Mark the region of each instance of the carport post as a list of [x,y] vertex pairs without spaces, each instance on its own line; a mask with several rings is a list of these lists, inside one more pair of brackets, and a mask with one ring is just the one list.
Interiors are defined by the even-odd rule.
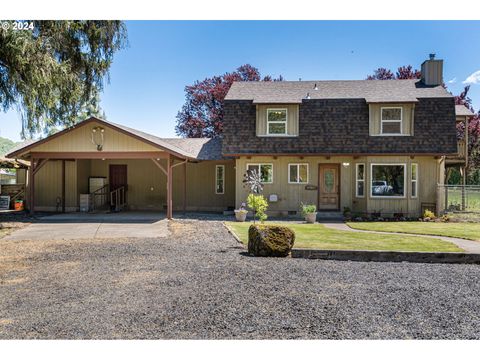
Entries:
[[185,215],[186,211],[186,206],[187,188],[187,162],[185,162],[183,168],[183,207],[183,212]]
[[32,156],[30,166],[28,170],[29,184],[30,189],[29,194],[29,205],[28,203],[30,215],[31,214],[32,216],[34,213],[34,166],[35,160]]
[[167,160],[167,219],[172,219],[173,215],[172,207],[173,203],[172,198],[172,183],[173,179],[172,175],[173,169],[172,164],[173,166],[172,156],[173,155],[169,154]]
[[66,197],[65,184],[66,181],[65,176],[66,176],[65,171],[65,165],[66,167],[65,159],[63,159],[62,162],[62,169],[61,173],[62,179],[62,213],[65,213],[65,195]]

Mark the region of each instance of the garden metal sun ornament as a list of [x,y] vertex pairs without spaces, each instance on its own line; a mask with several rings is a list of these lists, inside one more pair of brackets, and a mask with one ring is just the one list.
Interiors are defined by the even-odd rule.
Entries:
[[247,170],[245,174],[244,175],[244,180],[242,181],[244,185],[244,187],[248,189],[250,193],[259,194],[263,191],[263,185],[261,181],[261,177],[260,173],[256,170]]

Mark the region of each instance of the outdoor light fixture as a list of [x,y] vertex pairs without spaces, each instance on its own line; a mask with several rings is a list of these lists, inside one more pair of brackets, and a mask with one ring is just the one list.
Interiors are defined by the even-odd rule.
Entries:
[[344,162],[342,163],[343,167],[347,167],[351,165],[350,164],[349,162]]
[[104,128],[98,126],[93,128],[92,129],[91,139],[93,144],[96,145],[97,149],[97,151],[101,151],[103,150],[104,138]]

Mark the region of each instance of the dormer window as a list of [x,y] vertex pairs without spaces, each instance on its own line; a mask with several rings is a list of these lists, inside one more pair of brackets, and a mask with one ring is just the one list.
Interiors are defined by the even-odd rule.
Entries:
[[277,136],[282,135],[287,135],[287,129],[288,113],[287,108],[268,108],[267,111],[267,135]]
[[381,107],[381,135],[402,135],[402,107]]

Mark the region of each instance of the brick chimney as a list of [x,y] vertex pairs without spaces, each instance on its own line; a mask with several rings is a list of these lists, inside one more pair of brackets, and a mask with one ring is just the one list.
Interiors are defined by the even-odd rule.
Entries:
[[443,60],[435,59],[435,54],[430,54],[430,58],[422,63],[421,68],[421,79],[424,84],[430,86],[435,86],[443,84]]

